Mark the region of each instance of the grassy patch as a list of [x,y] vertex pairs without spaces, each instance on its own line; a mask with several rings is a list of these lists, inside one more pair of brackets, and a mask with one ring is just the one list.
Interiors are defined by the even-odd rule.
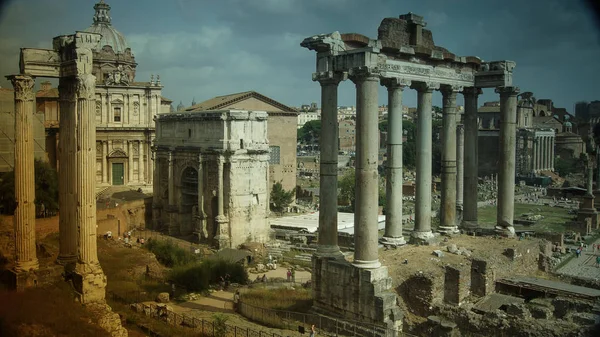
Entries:
[[197,261],[197,257],[193,253],[174,244],[168,240],[164,241],[156,240],[150,240],[145,244],[145,248],[149,250],[154,253],[158,261],[164,265],[168,267],[173,267],[185,265]]
[[221,282],[221,278],[229,274],[228,281],[232,283],[238,283],[243,284],[247,283],[248,275],[244,267],[240,264],[227,262],[222,260],[214,260],[206,260],[201,263],[195,263],[177,267],[172,270],[169,278],[179,285],[183,286],[189,291],[203,291],[208,289],[211,284],[217,284]]
[[83,309],[79,303],[75,302],[69,284],[62,282],[55,287],[29,289],[23,292],[0,292],[0,336],[111,336],[93,322],[94,318],[90,313]]
[[292,289],[284,288],[272,289],[256,288],[243,293],[243,302],[253,306],[277,310],[282,310],[298,312],[308,312],[312,306],[312,294],[310,290],[304,289]]
[[296,255],[298,255],[303,253],[305,252],[295,250],[292,250],[288,251],[283,251],[282,253],[283,259],[284,260],[279,262],[286,262],[293,265],[299,265],[300,267],[307,268],[312,268],[312,262],[298,259],[296,259]]
[[[521,215],[527,213],[539,214],[544,216],[544,219],[537,221],[533,226],[515,226],[515,227],[547,232],[563,232],[566,228],[566,223],[575,219],[574,215],[568,214],[568,209],[557,207],[552,207],[544,205],[536,205],[515,203],[514,219],[521,219]],[[478,209],[478,223],[485,227],[493,227],[496,223],[497,210],[496,206],[486,206]]]

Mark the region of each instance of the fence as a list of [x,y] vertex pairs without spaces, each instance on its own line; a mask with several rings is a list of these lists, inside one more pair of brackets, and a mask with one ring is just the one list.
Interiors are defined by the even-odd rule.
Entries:
[[325,316],[319,315],[278,310],[263,308],[243,303],[241,299],[237,307],[237,312],[249,319],[265,325],[288,330],[297,330],[303,328],[308,331],[308,327],[314,324],[319,332],[320,336],[357,336],[366,337],[411,336],[400,331],[369,323],[353,323]]

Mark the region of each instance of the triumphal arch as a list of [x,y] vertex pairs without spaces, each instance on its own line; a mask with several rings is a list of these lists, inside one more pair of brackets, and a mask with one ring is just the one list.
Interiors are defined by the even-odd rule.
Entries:
[[73,283],[80,300],[83,304],[104,301],[106,278],[98,261],[96,235],[96,201],[95,194],[96,180],[95,77],[92,73],[93,65],[92,49],[101,41],[101,34],[77,32],[75,34],[54,37],[52,50],[22,48],[20,55],[20,74],[7,77],[12,81],[15,91],[15,197],[18,205],[14,215],[16,248],[15,269],[17,288],[35,281],[35,272],[38,268],[35,239],[35,187],[33,157],[32,122],[35,106],[34,79],[38,77],[59,78],[60,119],[59,152],[60,169],[59,174],[59,206],[60,210],[59,231],[60,244],[58,262],[64,265]]
[[[391,280],[378,258],[378,140],[378,85],[384,85],[388,91],[387,187],[386,191],[387,205],[384,242],[398,246],[405,243],[402,234],[402,96],[405,89],[417,90],[418,99],[415,227],[411,235],[411,241],[427,241],[433,237],[431,224],[432,156],[432,92],[439,89],[443,96],[441,223],[439,231],[445,233],[456,232],[461,214],[463,223],[477,221],[477,99],[483,88],[494,88],[500,96],[501,116],[497,232],[509,236],[514,235],[513,221],[516,137],[515,131],[518,88],[512,86],[512,73],[515,63],[511,61],[485,62],[477,57],[456,55],[434,43],[431,31],[425,29],[426,24],[423,17],[410,13],[394,18],[384,18],[379,27],[377,40],[358,34],[342,34],[338,32],[308,37],[300,45],[316,52],[316,70],[312,78],[321,84],[322,120],[320,178],[319,245],[313,260],[313,289],[315,309],[327,314],[334,312],[348,319],[378,324],[395,330],[401,326],[401,316],[393,293],[389,292]],[[337,96],[338,84],[349,78],[356,86],[357,123],[356,128],[356,174],[355,241],[354,260],[350,263],[344,260],[337,244],[337,168],[338,157]],[[459,93],[465,96],[464,140],[461,136],[463,128],[457,121],[456,98]],[[460,152],[464,141],[464,164]]]

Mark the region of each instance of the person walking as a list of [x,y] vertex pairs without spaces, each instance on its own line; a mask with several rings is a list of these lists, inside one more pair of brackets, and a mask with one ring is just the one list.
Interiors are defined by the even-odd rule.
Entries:
[[309,337],[315,337],[316,335],[316,329],[314,323],[311,327],[311,329]]
[[596,267],[600,267],[600,254],[598,257],[597,255],[596,262]]

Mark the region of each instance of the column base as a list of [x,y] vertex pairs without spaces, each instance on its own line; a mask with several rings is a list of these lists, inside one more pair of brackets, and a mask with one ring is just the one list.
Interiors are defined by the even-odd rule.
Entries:
[[495,231],[497,235],[500,235],[504,237],[514,237],[516,236],[514,226],[508,226],[506,227],[497,225],[496,227],[495,225]]
[[8,288],[18,291],[23,291],[28,288],[36,287],[38,283],[37,273],[33,270],[27,271],[17,271],[12,269],[10,270],[6,270],[7,280],[6,278]]
[[390,247],[397,248],[395,247],[406,245],[406,240],[402,237],[389,237],[383,236],[379,241],[380,243],[386,247]]
[[414,230],[411,234],[410,238],[409,243],[414,244],[428,244],[434,239],[435,235],[432,231],[425,231],[419,232]]
[[33,271],[39,269],[39,262],[37,258],[34,259],[30,261],[22,261],[15,263],[14,270],[18,273],[28,272]]
[[76,263],[77,261],[77,257],[74,255],[59,255],[56,260],[56,263],[63,266],[67,266],[67,265]]
[[216,235],[214,239],[218,249],[220,250],[226,248],[230,248],[231,246],[231,241],[229,236],[225,235]]
[[345,259],[343,254],[340,249],[339,246],[335,245],[317,245],[317,250],[314,254],[316,257],[320,258],[339,259],[343,260]]
[[95,303],[105,301],[105,290],[107,282],[107,279],[99,263],[97,264],[91,264],[77,263],[75,270],[71,275],[74,288],[79,301],[83,304]]
[[439,226],[437,231],[441,234],[444,235],[450,235],[457,234],[461,231],[459,231],[457,226]]
[[355,259],[352,263],[353,266],[360,269],[374,269],[379,268],[382,266],[379,260],[375,260],[369,261],[359,260]]

